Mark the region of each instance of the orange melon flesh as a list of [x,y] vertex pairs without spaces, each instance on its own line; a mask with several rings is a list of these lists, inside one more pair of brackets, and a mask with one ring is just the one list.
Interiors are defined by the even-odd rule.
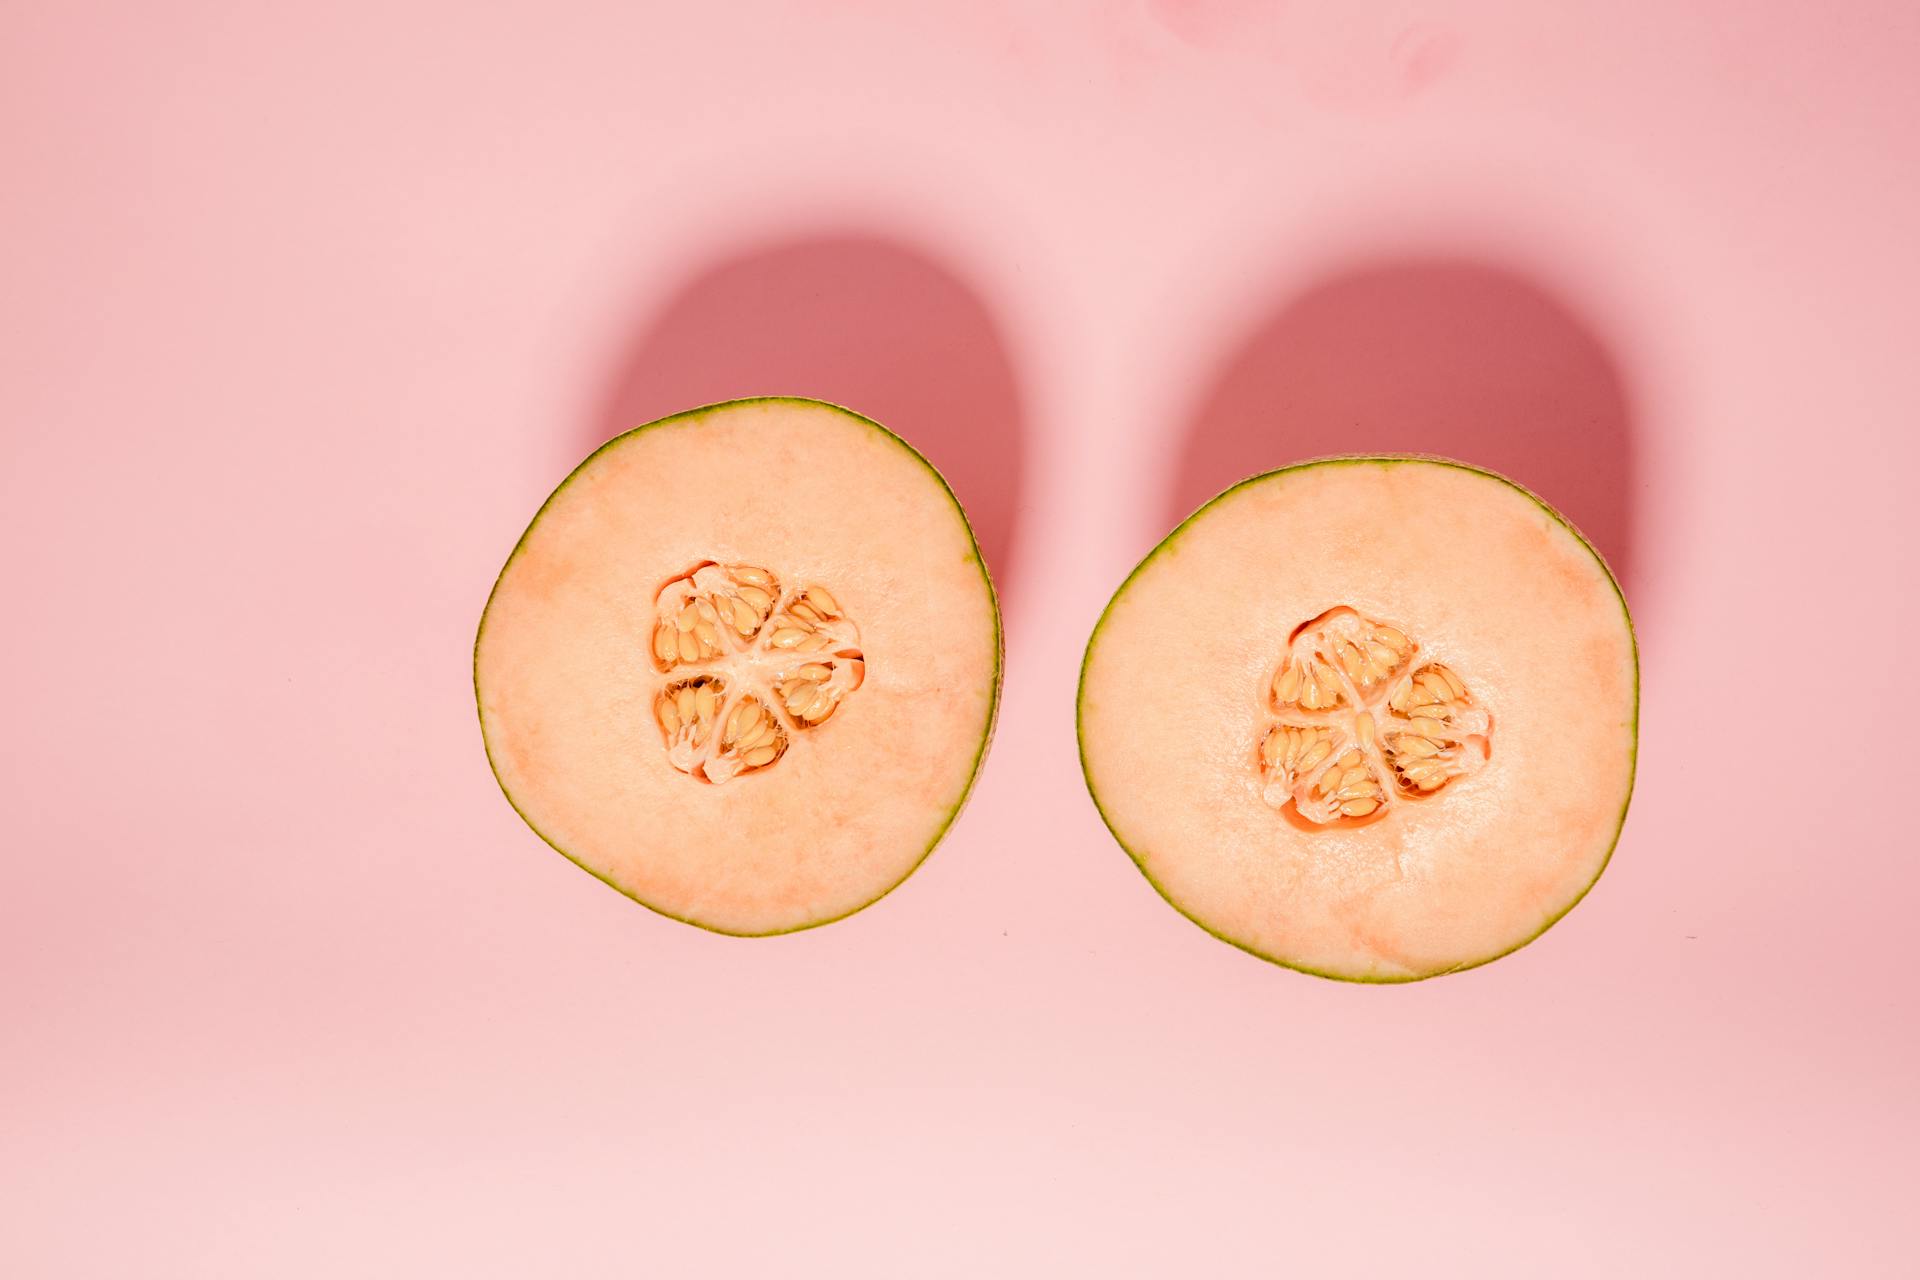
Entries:
[[[1615,845],[1632,788],[1637,732],[1637,651],[1624,600],[1602,560],[1571,526],[1531,493],[1494,474],[1433,458],[1337,458],[1257,476],[1212,500],[1152,552],[1116,592],[1087,648],[1079,700],[1080,745],[1087,782],[1105,822],[1148,879],[1175,907],[1218,937],[1272,961],[1325,976],[1364,981],[1404,981],[1472,967],[1520,947],[1561,917],[1597,880]],[[1420,652],[1402,661],[1390,643],[1378,657],[1405,663],[1366,694],[1356,681],[1334,681],[1355,700],[1337,711],[1278,710],[1277,692],[1296,629],[1341,606],[1402,631]],[[1352,742],[1360,703],[1373,696],[1371,765],[1363,752],[1352,817],[1307,818],[1322,793],[1267,768],[1261,747],[1278,720],[1339,722]],[[1385,703],[1391,688],[1403,702],[1427,697],[1411,668],[1442,663],[1470,693],[1457,719],[1485,732],[1450,751],[1461,775],[1446,781],[1421,774],[1410,752],[1397,762],[1438,788],[1425,794],[1384,761],[1386,735],[1412,723]]]
[[[536,832],[577,864],[655,911],[717,931],[754,936],[811,927],[857,911],[900,883],[938,843],[967,796],[990,739],[999,694],[1001,635],[995,595],[962,510],[931,464],[876,423],[836,406],[792,398],[724,403],[659,421],[614,439],[579,466],[543,505],[502,571],[482,618],[475,651],[475,685],[487,755],[510,802]],[[825,587],[849,634],[855,628],[864,676],[817,725],[788,714],[777,692],[760,688],[759,704],[787,741],[783,755],[754,770],[736,748],[713,783],[674,764],[660,711],[664,688],[716,664],[690,661],[663,672],[650,647],[663,624],[673,639],[679,587],[662,587],[699,564],[764,566],[793,600],[805,583]],[[750,682],[773,680],[775,667],[815,657],[773,647],[771,617],[729,673],[728,707]],[[713,729],[697,754],[718,752],[725,729]]]

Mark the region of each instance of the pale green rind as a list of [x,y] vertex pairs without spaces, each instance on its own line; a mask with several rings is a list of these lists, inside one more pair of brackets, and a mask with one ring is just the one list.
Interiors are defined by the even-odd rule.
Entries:
[[[1181,522],[1134,567],[1113,594],[1096,623],[1083,656],[1076,699],[1076,738],[1085,785],[1104,825],[1150,885],[1174,909],[1211,936],[1270,963],[1316,977],[1367,985],[1397,985],[1477,968],[1515,952],[1539,938],[1583,900],[1606,871],[1623,829],[1636,777],[1639,700],[1639,666],[1637,636],[1622,589],[1602,555],[1564,515],[1528,488],[1499,473],[1444,457],[1413,454],[1345,455],[1310,460],[1254,475],[1221,491]],[[1141,857],[1127,842],[1100,801],[1087,761],[1084,721],[1087,671],[1097,642],[1113,608],[1139,573],[1212,507],[1239,490],[1290,472],[1324,466],[1347,465],[1395,465],[1407,463],[1446,466],[1486,476],[1519,491],[1569,531],[1593,558],[1616,595],[1628,631],[1634,666],[1634,694],[1632,718],[1633,749],[1626,792],[1608,851],[1589,883],[1535,932],[1509,948],[1480,959],[1422,973],[1386,977],[1316,970],[1266,953],[1220,933],[1184,909],[1151,875]]]
[[[665,917],[712,933],[740,937],[769,937],[799,932],[842,920],[879,902],[913,875],[944,838],[970,798],[996,729],[1004,669],[1004,632],[996,590],[965,511],[945,477],[917,449],[882,424],[855,411],[827,401],[797,396],[755,396],[708,404],[638,426],[609,439],[575,467],[542,504],[515,545],[489,593],[476,634],[474,650],[474,682],[476,702],[489,767],[509,805],[537,836],[576,866],[647,909]],[[988,594],[994,624],[995,660],[987,723],[961,795],[918,858],[899,878],[868,900],[840,913],[780,929],[761,931],[731,931],[667,911],[576,858],[533,824],[501,779],[491,745],[479,680],[479,650],[492,602],[502,580],[549,506],[599,455],[630,438],[657,427],[694,420],[718,410],[754,403],[785,403],[827,408],[844,414],[868,426],[909,453],[937,479],[966,532],[972,556]]]

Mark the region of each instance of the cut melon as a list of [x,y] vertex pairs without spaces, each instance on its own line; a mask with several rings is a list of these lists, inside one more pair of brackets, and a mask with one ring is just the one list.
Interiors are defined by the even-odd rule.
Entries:
[[486,753],[507,799],[539,836],[586,870],[657,912],[722,933],[762,936],[816,926],[862,909],[904,880],[941,839],[966,799],[990,741],[1000,690],[1001,630],[995,594],[961,507],[937,472],[912,448],[870,419],[815,400],[765,398],[709,406],[643,426],[600,447],[549,496],[503,568],[479,624],[474,680]]
[[1276,963],[1328,977],[1371,982],[1408,981],[1472,967],[1513,951],[1544,932],[1588,891],[1606,866],[1623,824],[1635,774],[1638,656],[1625,600],[1597,552],[1537,496],[1495,474],[1440,459],[1394,456],[1326,459],[1256,476],[1214,498],[1158,545],[1115,592],[1086,649],[1078,703],[1079,743],[1088,786],[1104,821],[1153,886],[1176,908],[1217,937]]

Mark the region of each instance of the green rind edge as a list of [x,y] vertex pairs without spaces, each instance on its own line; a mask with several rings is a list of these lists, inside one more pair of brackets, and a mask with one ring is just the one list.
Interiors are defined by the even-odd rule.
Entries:
[[[912,445],[879,422],[840,404],[804,396],[750,396],[703,405],[634,427],[607,440],[573,468],[536,511],[500,570],[483,608],[474,643],[474,697],[490,771],[511,808],[540,839],[574,865],[631,900],[663,917],[716,934],[735,937],[774,937],[813,929],[847,918],[879,902],[911,878],[943,840],[970,799],[996,729],[1003,681],[1004,633],[998,595],[965,509],[942,473]],[[856,419],[901,447],[932,474],[946,494],[967,535],[973,561],[988,592],[994,627],[995,654],[988,721],[962,792],[925,849],[904,873],[873,897],[837,914],[779,929],[760,931],[729,930],[665,910],[578,859],[536,826],[501,780],[488,735],[478,667],[480,646],[493,600],[506,574],[547,509],[597,457],[630,438],[657,427],[692,420],[720,410],[751,404],[787,404],[826,408]]]
[[[1602,555],[1576,526],[1551,504],[1525,486],[1497,472],[1439,455],[1407,454],[1341,455],[1312,459],[1253,475],[1221,491],[1189,515],[1148,552],[1116,589],[1093,628],[1082,661],[1076,696],[1076,739],[1085,787],[1104,825],[1156,893],[1185,918],[1216,939],[1274,965],[1320,978],[1363,985],[1400,985],[1474,969],[1511,955],[1538,939],[1576,907],[1598,883],[1611,860],[1623,830],[1637,774],[1640,667],[1636,629],[1621,586]],[[1187,910],[1150,874],[1141,858],[1127,842],[1100,801],[1088,765],[1084,725],[1087,672],[1094,649],[1111,612],[1134,579],[1187,529],[1211,508],[1238,491],[1290,472],[1335,465],[1394,465],[1410,463],[1443,466],[1483,475],[1519,491],[1564,527],[1593,558],[1612,587],[1627,626],[1633,658],[1634,690],[1629,781],[1608,851],[1592,878],[1562,909],[1544,922],[1534,933],[1510,947],[1483,958],[1428,972],[1394,976],[1360,975],[1314,969],[1265,952],[1221,933]]]

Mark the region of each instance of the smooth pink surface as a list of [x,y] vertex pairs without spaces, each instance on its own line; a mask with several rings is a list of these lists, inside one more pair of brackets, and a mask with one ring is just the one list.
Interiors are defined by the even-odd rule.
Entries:
[[[1920,26],[1909,5],[1269,5],[1235,0],[907,5],[9,4],[0,15],[0,517],[9,549],[0,655],[6,825],[0,923],[0,1272],[40,1276],[1295,1273],[1910,1274],[1917,1025],[1909,952],[1920,865],[1906,807],[1905,666],[1913,593]],[[1541,942],[1488,969],[1410,988],[1362,989],[1288,975],[1212,941],[1161,904],[1098,825],[1075,764],[1071,698],[1081,644],[1113,585],[1186,504],[1237,469],[1426,438],[1503,465],[1583,517],[1628,568],[1645,657],[1642,775],[1626,838],[1599,889]],[[708,936],[644,913],[545,850],[502,801],[483,761],[468,682],[471,634],[491,578],[535,505],[587,447],[632,416],[759,390],[855,399],[952,467],[1008,586],[1008,691],[995,753],[951,842],[883,905],[830,929],[756,943]]]

